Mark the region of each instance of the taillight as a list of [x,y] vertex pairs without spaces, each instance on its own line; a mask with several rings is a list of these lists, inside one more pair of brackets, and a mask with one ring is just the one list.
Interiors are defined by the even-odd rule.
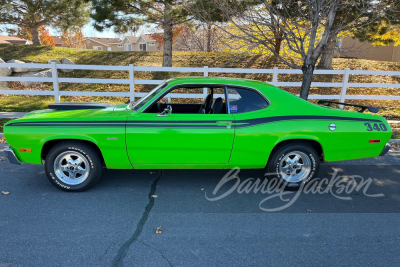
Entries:
[[368,143],[380,143],[381,140],[377,139],[373,139],[368,141],[370,142]]

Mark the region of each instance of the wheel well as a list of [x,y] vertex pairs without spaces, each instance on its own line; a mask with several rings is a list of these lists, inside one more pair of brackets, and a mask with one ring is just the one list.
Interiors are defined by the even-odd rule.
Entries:
[[41,155],[42,160],[44,160],[46,157],[51,148],[58,144],[58,143],[66,141],[78,141],[86,144],[90,146],[96,150],[99,154],[102,160],[104,166],[104,159],[102,154],[101,151],[97,145],[92,142],[84,140],[76,139],[58,139],[56,140],[52,140],[48,141],[43,145]]
[[286,140],[279,143],[275,146],[271,153],[271,155],[272,155],[274,151],[280,148],[280,147],[289,143],[305,143],[309,145],[314,148],[317,153],[320,157],[321,161],[323,161],[323,149],[320,143],[314,140],[306,139],[289,139],[291,140]]

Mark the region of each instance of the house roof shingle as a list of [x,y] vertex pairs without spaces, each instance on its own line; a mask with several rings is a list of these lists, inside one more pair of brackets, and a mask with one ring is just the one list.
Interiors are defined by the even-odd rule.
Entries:
[[56,44],[59,45],[64,45],[65,43],[61,38],[60,36],[51,36],[53,37]]
[[32,44],[32,42],[28,40],[17,37],[16,36],[0,35],[0,43],[13,44]]
[[141,36],[147,41],[151,41],[155,39],[153,38],[152,38],[151,34],[143,34]]
[[126,36],[126,38],[132,42],[136,42],[138,38],[139,37],[131,36]]
[[86,37],[86,39],[90,39],[90,40],[94,41],[107,45],[113,43],[118,43],[122,41],[118,38],[107,38],[91,37]]

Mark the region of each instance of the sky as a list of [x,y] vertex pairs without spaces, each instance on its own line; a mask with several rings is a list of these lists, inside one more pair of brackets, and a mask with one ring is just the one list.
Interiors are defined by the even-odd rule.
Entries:
[[[105,30],[102,32],[97,31],[92,25],[94,21],[92,21],[85,25],[82,29],[85,37],[102,37],[115,38],[120,36],[119,34],[115,33],[114,33],[112,28],[110,29]],[[151,33],[153,28],[152,29],[152,25],[147,27],[141,27],[137,33],[137,35],[138,35],[142,33]],[[60,32],[55,29],[51,27],[46,27],[49,29],[50,35],[57,36],[55,35],[60,35]],[[8,27],[11,25],[4,25],[4,27]],[[2,34],[6,34],[5,32],[1,32]]]

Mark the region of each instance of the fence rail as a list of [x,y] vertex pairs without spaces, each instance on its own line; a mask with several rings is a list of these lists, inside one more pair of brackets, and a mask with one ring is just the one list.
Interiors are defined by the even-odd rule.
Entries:
[[[163,80],[149,80],[135,79],[134,73],[138,71],[161,72],[181,72],[202,73],[205,77],[212,73],[232,73],[255,74],[272,74],[272,80],[267,82],[278,87],[300,87],[302,82],[289,82],[279,81],[279,74],[302,74],[301,70],[293,69],[279,69],[276,67],[272,69],[251,69],[229,68],[189,67],[152,67],[134,66],[131,64],[127,66],[92,65],[57,64],[53,62],[50,64],[26,63],[0,63],[0,68],[4,67],[38,69],[52,69],[52,77],[0,77],[0,82],[6,81],[21,82],[48,82],[53,83],[53,91],[23,90],[0,90],[0,94],[15,95],[54,95],[56,104],[60,102],[60,96],[105,96],[130,97],[131,101],[134,101],[136,97],[142,97],[148,93],[135,92],[135,84],[150,84],[157,85],[163,82]],[[382,100],[400,100],[400,96],[374,95],[347,95],[347,88],[352,87],[391,88],[400,88],[400,84],[382,83],[349,83],[349,75],[381,75],[400,76],[400,72],[392,71],[380,71],[354,70],[346,69],[344,70],[315,70],[314,74],[318,75],[329,74],[343,75],[342,82],[312,82],[311,87],[337,87],[341,88],[340,95],[309,95],[309,99],[336,99],[342,102],[349,99]],[[129,71],[129,79],[106,79],[84,78],[59,78],[57,70],[61,69],[124,71]],[[130,92],[101,92],[79,91],[59,91],[59,83],[89,83],[112,84],[129,84],[130,88]],[[177,94],[171,97],[179,98],[185,97],[197,98],[202,95],[196,94],[187,95]]]

